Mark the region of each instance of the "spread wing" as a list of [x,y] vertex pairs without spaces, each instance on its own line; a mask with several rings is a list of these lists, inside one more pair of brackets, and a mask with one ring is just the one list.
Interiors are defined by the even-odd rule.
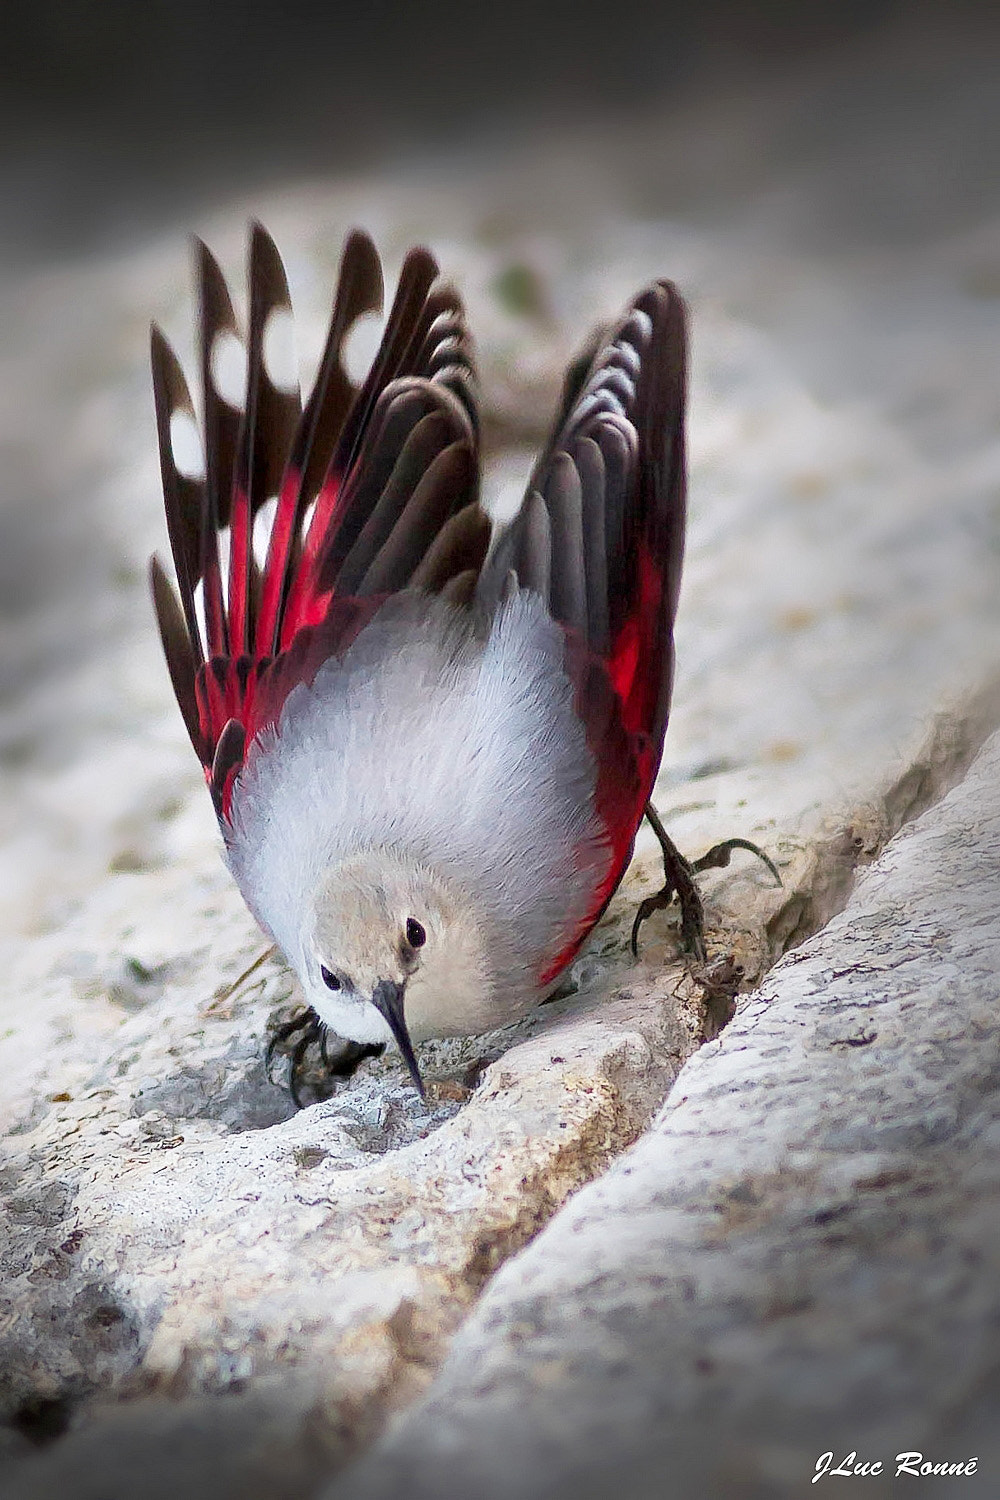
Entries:
[[344,650],[387,595],[411,585],[468,598],[487,550],[491,526],[478,503],[478,426],[475,373],[462,305],[454,289],[437,281],[437,265],[428,251],[414,248],[405,259],[379,350],[361,386],[352,386],[341,359],[345,339],[362,314],[381,311],[384,278],[371,238],[355,230],[345,242],[329,334],[314,386],[303,404],[290,350],[291,309],[285,272],[272,240],[259,224],[251,232],[245,380],[233,382],[233,365],[245,358],[228,288],[208,248],[197,243],[203,407],[201,443],[187,383],[175,355],[158,328],[152,334],[152,367],[166,518],[177,583],[176,591],[155,557],[150,578],[161,636],[177,701],[221,816],[249,741],[276,718],[295,683],[309,681],[329,654]]
[[685,534],[686,313],[682,299],[670,283],[658,280],[636,298],[615,328],[592,343],[592,357],[579,360],[571,371],[553,435],[535,469],[519,513],[484,567],[479,587],[484,606],[491,607],[512,571],[521,586],[537,590],[566,633],[566,662],[598,771],[595,802],[613,852],[609,878],[595,894],[593,909],[568,948],[553,961],[552,974],[565,965],[600,914],[623,875],[659,765],[669,711],[674,661],[673,638]]

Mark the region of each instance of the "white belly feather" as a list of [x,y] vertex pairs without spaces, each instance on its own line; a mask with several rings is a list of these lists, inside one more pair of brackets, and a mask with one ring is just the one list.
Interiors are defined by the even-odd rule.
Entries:
[[[572,688],[563,668],[564,637],[535,595],[520,591],[501,606],[486,642],[473,636],[467,612],[419,594],[393,597],[343,655],[322,667],[310,689],[302,685],[290,694],[278,725],[254,742],[234,790],[227,860],[250,906],[301,974],[305,968],[303,919],[311,894],[331,865],[364,848],[400,849],[436,868],[466,892],[495,940],[498,961],[491,988],[467,1030],[504,1023],[536,1000],[539,968],[582,919],[611,858],[594,811],[595,765],[573,707]],[[343,1034],[351,1035],[349,1014],[333,1022]]]

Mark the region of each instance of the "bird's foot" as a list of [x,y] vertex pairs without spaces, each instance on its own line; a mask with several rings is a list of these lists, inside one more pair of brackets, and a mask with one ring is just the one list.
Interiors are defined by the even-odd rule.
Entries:
[[693,867],[672,844],[663,850],[665,878],[664,886],[656,893],[643,899],[637,910],[631,933],[631,944],[633,955],[638,958],[638,940],[641,925],[657,911],[668,908],[676,895],[681,907],[681,931],[683,948],[700,962],[704,963],[706,956],[704,941],[704,912],[701,897],[693,878]]
[[780,887],[782,878],[772,860],[757,846],[746,839],[732,838],[718,843],[696,861],[688,861],[675,846],[666,831],[652,803],[647,803],[645,814],[659,841],[663,857],[665,882],[661,890],[640,903],[632,928],[631,941],[633,955],[638,957],[638,939],[641,926],[654,912],[667,908],[676,896],[681,908],[681,933],[683,949],[704,965],[707,956],[704,938],[704,907],[694,877],[705,870],[728,867],[734,850],[742,849],[754,854],[763,862]]
[[[302,1010],[275,1030],[268,1044],[265,1055],[265,1071],[269,1081],[274,1082],[273,1065],[275,1054],[279,1051],[286,1053],[290,1058],[286,1083],[293,1102],[298,1109],[307,1103],[329,1098],[333,1087],[323,1087],[331,1079],[349,1079],[366,1058],[382,1055],[386,1044],[364,1044],[343,1040],[338,1050],[331,1053],[329,1046],[330,1032],[311,1007]],[[309,1048],[317,1044],[322,1071],[308,1058]],[[303,1098],[302,1089],[307,1083],[314,1097],[311,1101]],[[285,1046],[293,1037],[297,1037],[290,1049]]]

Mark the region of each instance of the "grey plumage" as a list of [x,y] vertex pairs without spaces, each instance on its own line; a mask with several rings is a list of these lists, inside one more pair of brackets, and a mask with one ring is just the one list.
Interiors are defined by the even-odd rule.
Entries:
[[460,299],[423,248],[407,253],[379,350],[366,377],[354,387],[342,366],[343,341],[360,315],[381,308],[382,270],[369,236],[354,230],[345,244],[329,331],[316,382],[303,404],[294,374],[276,359],[273,337],[289,324],[288,285],[274,244],[258,224],[251,233],[249,326],[243,401],[220,381],[219,360],[238,337],[231,300],[214,258],[198,245],[206,472],[180,462],[173,429],[194,415],[184,376],[163,336],[153,331],[152,357],[165,506],[178,594],[154,559],[150,581],[177,702],[210,784],[231,869],[252,910],[295,967],[310,1005],[340,1035],[365,1044],[395,1037],[416,1076],[408,1038],[487,1029],[517,1017],[544,994],[584,939],[621,879],[657,769],[668,712],[685,514],[684,419],[686,342],[683,302],[667,282],[642,290],[617,325],[596,335],[569,372],[556,422],[513,523],[494,532],[479,502],[479,419],[471,345]]
[[[345,655],[321,668],[311,687],[300,686],[290,695],[278,725],[251,749],[239,781],[227,843],[227,860],[251,908],[296,966],[313,1007],[340,1033],[362,1041],[380,1038],[359,1034],[354,1004],[325,990],[319,976],[320,956],[310,949],[309,902],[325,871],[360,850],[388,850],[435,871],[467,894],[488,938],[489,980],[474,1017],[465,1012],[462,1029],[502,1025],[538,1000],[537,975],[571,921],[579,921],[610,860],[607,842],[591,808],[596,772],[562,664],[563,638],[535,594],[519,589],[498,612],[485,639],[474,631],[470,614],[420,594],[402,594],[386,606]],[[443,1025],[420,1026],[411,994],[407,1009],[414,1035],[443,1033]]]

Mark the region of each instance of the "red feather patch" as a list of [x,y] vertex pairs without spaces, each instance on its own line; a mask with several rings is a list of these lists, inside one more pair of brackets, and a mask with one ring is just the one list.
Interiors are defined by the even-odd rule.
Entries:
[[[268,353],[291,310],[285,273],[273,242],[260,225],[253,226],[250,248],[250,313],[243,403],[238,407],[219,381],[219,361],[238,335],[225,279],[209,251],[197,244],[205,474],[177,456],[178,424],[192,426],[194,410],[181,367],[163,336],[153,329],[152,358],[164,498],[180,601],[154,558],[151,578],[158,620],[176,697],[222,818],[248,746],[263,729],[276,723],[288,695],[298,682],[310,683],[324,660],[345,651],[388,594],[415,579],[438,590],[484,560],[490,525],[477,503],[477,435],[473,366],[461,303],[453,289],[436,284],[437,266],[422,248],[407,254],[378,355],[359,389],[349,382],[341,359],[344,340],[360,315],[381,310],[383,281],[379,258],[368,236],[355,230],[345,243],[330,329],[315,385],[303,407],[296,384]],[[264,506],[273,501],[273,518],[266,529]]]

